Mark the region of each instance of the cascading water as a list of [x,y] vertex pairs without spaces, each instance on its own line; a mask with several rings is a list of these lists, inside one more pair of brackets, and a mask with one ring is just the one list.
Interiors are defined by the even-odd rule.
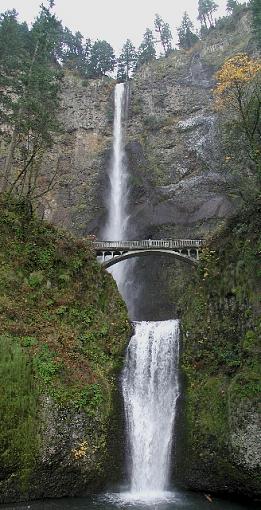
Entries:
[[[118,83],[115,88],[114,99],[113,147],[113,151],[109,170],[109,176],[110,186],[107,200],[108,206],[108,220],[102,233],[103,240],[115,241],[128,239],[128,224],[129,217],[127,212],[128,198],[128,174],[127,159],[124,144],[124,121],[127,117],[128,103],[128,84]],[[132,277],[135,261],[132,260],[119,263],[109,270],[113,276],[120,292],[128,306],[129,316],[134,317],[135,300],[132,281]]]
[[110,189],[108,205],[108,221],[104,231],[105,238],[111,241],[124,240],[126,231],[128,218],[126,213],[127,195],[127,182],[128,178],[126,169],[124,148],[123,141],[123,117],[125,106],[126,97],[125,92],[125,85],[121,83],[116,85],[115,89],[114,100],[115,105],[113,133],[113,153],[111,165],[111,170],[109,174],[110,184]]
[[168,487],[170,458],[177,398],[179,394],[178,375],[179,341],[179,325],[177,319],[159,322],[141,322],[135,324],[135,333],[130,342],[127,352],[126,360],[122,378],[122,382],[131,464],[131,493],[140,493],[146,498],[146,494],[162,492]]
[[[161,322],[139,322],[135,324],[135,333],[129,344],[122,381],[129,449],[131,470],[130,476],[131,492],[123,496],[132,498],[138,496],[146,499],[162,493],[168,487],[170,456],[176,405],[178,394],[178,372],[179,332],[178,321],[172,320]],[[113,135],[113,152],[109,176],[110,180],[110,190],[108,200],[108,221],[103,232],[103,239],[113,241],[126,239],[128,223],[127,205],[128,189],[128,178],[126,160],[124,149],[123,121],[126,104],[126,89],[124,84],[116,84],[114,100],[115,104]],[[129,291],[133,266],[132,262],[121,262],[112,268],[111,272],[130,310],[132,303],[132,295]]]
[[[126,107],[126,103],[127,97],[124,83],[116,84],[114,96],[114,113],[113,136],[113,151],[109,174],[110,186],[108,201],[108,219],[103,232],[103,239],[113,241],[123,240],[126,239],[126,235],[128,220],[128,216],[126,211],[128,188],[128,178],[126,161],[126,157],[124,149],[123,136],[123,120]],[[110,271],[116,281],[122,295],[126,300],[127,273],[127,269],[131,265],[127,262],[115,266]]]

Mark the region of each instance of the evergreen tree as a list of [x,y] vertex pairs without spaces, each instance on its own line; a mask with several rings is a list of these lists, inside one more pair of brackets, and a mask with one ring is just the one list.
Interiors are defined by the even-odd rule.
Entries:
[[138,51],[138,55],[137,66],[140,66],[153,60],[156,58],[155,41],[153,34],[153,33],[148,27],[143,37],[143,40],[140,46]]
[[227,0],[226,10],[229,14],[233,14],[237,9],[240,5],[237,0]]
[[[39,166],[44,150],[52,146],[55,134],[59,128],[56,115],[59,102],[58,98],[60,87],[60,72],[54,64],[54,58],[60,48],[61,24],[50,11],[52,3],[48,9],[43,6],[30,32],[25,28],[24,24],[18,29],[15,15],[11,15],[10,21],[16,34],[16,43],[21,36],[22,47],[10,47],[10,60],[18,58],[19,67],[15,74],[6,70],[5,76],[10,82],[10,90],[15,92],[10,95],[8,106],[6,110],[6,123],[4,127],[4,135],[8,148],[3,179],[3,189],[10,192],[17,191],[30,200],[35,194],[39,179]],[[3,26],[1,23],[0,34]]]
[[250,7],[252,12],[253,20],[253,29],[255,37],[256,40],[260,48],[261,46],[261,5],[260,0],[251,0],[250,3]]
[[125,81],[129,79],[132,71],[133,71],[136,66],[137,62],[137,53],[134,46],[128,38],[122,49],[122,51],[119,57],[118,62],[117,79],[120,81]]
[[216,11],[218,6],[214,1],[215,0],[199,0],[198,3],[198,18],[200,22],[202,27],[206,28],[206,29],[214,25],[213,15],[215,11]]
[[172,43],[171,45],[172,38],[172,34],[168,23],[164,22],[162,18],[157,14],[156,13],[154,22],[155,30],[159,35],[161,44],[162,45],[165,56],[169,54],[172,49]]
[[197,35],[193,32],[194,28],[192,23],[186,11],[184,13],[180,27],[177,29],[179,40],[179,47],[184,49],[188,49],[192,47],[198,40],[198,39]]
[[111,46],[106,40],[102,40],[95,41],[90,50],[90,60],[88,73],[90,77],[98,77],[103,76],[107,73],[113,71],[115,67],[116,61],[113,48]]
[[23,87],[23,81],[25,70],[25,64],[28,54],[29,32],[26,23],[19,24],[17,20],[18,13],[14,10],[0,14],[0,120],[2,125],[5,124],[10,125],[15,122],[14,117],[15,103],[14,99],[20,95]]
[[30,32],[31,45],[32,53],[39,56],[41,52],[55,63],[62,55],[63,37],[63,29],[61,21],[56,18],[55,14],[51,13],[54,6],[54,0],[49,0],[49,7],[47,8],[42,3],[40,13],[34,23]]
[[65,28],[63,34],[63,48],[62,61],[65,66],[69,69],[79,72],[83,76],[88,76],[89,72],[91,45],[90,39],[86,39],[83,43],[83,37],[80,32],[76,32],[75,35],[67,28]]

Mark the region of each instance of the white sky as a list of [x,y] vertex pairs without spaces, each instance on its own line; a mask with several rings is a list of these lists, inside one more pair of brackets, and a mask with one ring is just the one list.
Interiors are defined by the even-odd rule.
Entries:
[[[196,21],[198,0],[55,0],[55,11],[58,18],[62,20],[64,26],[66,26],[74,32],[79,30],[84,37],[89,37],[93,40],[100,39],[104,39],[108,41],[118,54],[125,40],[129,37],[136,47],[140,44],[144,32],[147,27],[153,28],[153,22],[155,13],[160,14],[164,21],[169,22],[173,35],[174,43],[177,38],[176,33],[176,29],[180,24],[183,13],[186,9],[194,23]],[[43,0],[0,0],[0,12],[14,8],[18,11],[20,20],[32,22],[39,10],[39,6]],[[215,0],[219,7],[215,17],[221,16],[225,14],[226,0]]]

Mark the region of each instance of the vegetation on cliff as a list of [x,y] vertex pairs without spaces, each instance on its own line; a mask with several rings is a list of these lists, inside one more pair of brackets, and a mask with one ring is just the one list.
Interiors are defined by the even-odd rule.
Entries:
[[[0,410],[1,417],[0,440],[1,480],[18,474],[24,483],[37,462],[42,443],[40,415],[43,399],[47,397],[59,408],[70,409],[71,413],[85,413],[95,425],[96,430],[89,439],[90,447],[101,452],[100,465],[106,457],[109,420],[114,408],[113,395],[115,390],[114,377],[121,367],[123,353],[130,330],[125,306],[119,295],[113,280],[98,264],[88,242],[78,241],[29,215],[20,201],[6,206],[1,202],[0,237],[0,289],[0,316],[1,320],[0,343],[0,385],[1,389]],[[87,448],[84,444],[73,450],[75,461],[84,459]],[[97,470],[101,469],[97,462]]]
[[[241,196],[248,198],[250,192],[252,197],[256,195],[257,190],[260,189],[261,181],[261,147],[260,143],[261,131],[261,61],[250,57],[246,54],[238,54],[226,60],[223,65],[216,74],[217,84],[214,91],[216,109],[221,113],[220,120],[226,133],[226,148],[229,153],[225,158],[226,162],[235,159],[238,155],[244,158],[250,169],[249,174],[242,175]],[[233,174],[238,174],[237,165]],[[237,183],[241,176],[237,175]]]
[[183,342],[182,369],[186,380],[185,401],[185,435],[184,458],[180,461],[186,474],[187,484],[193,487],[242,493],[260,496],[259,459],[257,408],[260,391],[260,304],[258,300],[261,285],[258,261],[260,253],[260,199],[256,199],[254,203],[228,222],[215,236],[203,252],[198,270],[187,284],[186,292],[180,300],[180,309],[182,320]]

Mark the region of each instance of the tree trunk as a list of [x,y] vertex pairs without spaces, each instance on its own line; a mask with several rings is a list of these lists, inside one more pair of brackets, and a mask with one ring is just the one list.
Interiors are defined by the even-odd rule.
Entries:
[[12,134],[11,141],[9,145],[8,153],[6,159],[4,169],[3,182],[2,186],[2,190],[4,193],[7,189],[9,184],[10,184],[11,170],[13,161],[13,157],[16,144],[17,134],[17,127],[15,126]]

